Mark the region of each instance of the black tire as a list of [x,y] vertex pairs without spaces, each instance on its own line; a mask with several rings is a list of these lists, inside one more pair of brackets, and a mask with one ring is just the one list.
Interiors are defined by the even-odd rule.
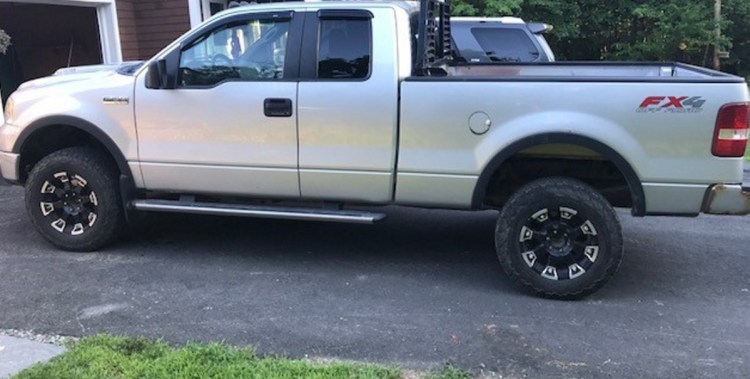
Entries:
[[37,163],[29,175],[26,185],[25,197],[27,211],[34,226],[45,239],[58,248],[69,251],[88,252],[100,249],[115,239],[125,227],[124,213],[122,207],[118,183],[119,171],[110,159],[96,150],[82,147],[73,147],[64,149],[50,154]]
[[541,297],[570,300],[582,298],[600,289],[617,271],[623,256],[623,241],[621,227],[614,209],[598,191],[586,184],[570,178],[552,177],[534,181],[524,186],[514,193],[502,208],[496,225],[495,240],[498,258],[505,272],[515,283]]

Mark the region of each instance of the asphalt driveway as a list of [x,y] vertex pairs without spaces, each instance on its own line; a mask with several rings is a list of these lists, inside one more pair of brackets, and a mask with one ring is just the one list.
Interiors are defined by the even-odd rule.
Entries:
[[584,301],[566,302],[537,299],[521,293],[502,275],[493,252],[492,235],[495,214],[389,208],[389,219],[374,226],[164,215],[149,217],[132,237],[100,253],[82,254],[57,252],[35,234],[23,211],[21,187],[0,186],[0,327],[78,336],[103,332],[158,337],[177,343],[194,340],[256,345],[260,352],[286,354],[295,357],[328,357],[398,363],[407,367],[430,368],[450,361],[465,369],[499,372],[505,377],[724,378],[750,378],[750,217],[646,218],[637,220],[620,211],[626,238],[626,255],[620,272],[606,288]]

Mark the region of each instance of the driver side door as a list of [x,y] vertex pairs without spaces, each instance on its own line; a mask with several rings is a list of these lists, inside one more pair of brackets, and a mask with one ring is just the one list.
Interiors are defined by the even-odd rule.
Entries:
[[148,190],[188,193],[280,197],[295,198],[300,196],[297,161],[297,130],[296,113],[299,48],[302,18],[290,12],[271,13],[236,15],[222,19],[203,27],[204,32],[187,39],[179,47],[179,64],[175,89],[146,89],[144,82],[145,73],[141,73],[135,89],[135,109],[139,146],[139,158],[145,186]]

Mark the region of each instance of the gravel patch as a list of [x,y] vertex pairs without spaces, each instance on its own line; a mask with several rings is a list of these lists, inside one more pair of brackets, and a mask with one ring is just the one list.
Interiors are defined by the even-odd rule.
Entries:
[[0,335],[4,335],[12,337],[20,338],[37,342],[51,344],[63,347],[70,342],[76,341],[80,338],[75,337],[55,335],[38,334],[31,331],[27,331],[12,329],[4,329],[0,328]]

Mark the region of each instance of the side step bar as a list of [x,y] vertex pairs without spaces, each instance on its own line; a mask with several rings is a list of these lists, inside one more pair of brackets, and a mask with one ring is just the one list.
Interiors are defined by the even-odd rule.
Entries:
[[136,200],[132,202],[134,208],[141,211],[199,214],[210,215],[234,216],[282,219],[319,221],[370,224],[385,218],[385,214],[360,211],[334,210],[311,208],[274,206],[261,206],[249,205],[190,202],[172,200]]

